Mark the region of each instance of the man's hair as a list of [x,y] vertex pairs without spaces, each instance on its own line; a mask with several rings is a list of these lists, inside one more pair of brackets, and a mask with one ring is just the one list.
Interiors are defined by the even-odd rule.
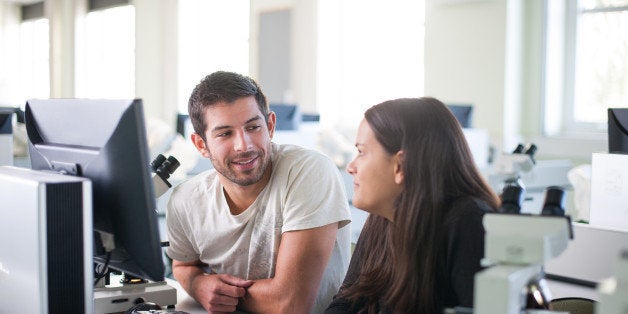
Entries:
[[195,132],[205,139],[206,124],[204,118],[205,109],[216,104],[221,102],[232,103],[238,99],[250,96],[254,96],[260,111],[267,123],[269,109],[266,98],[258,84],[251,78],[243,75],[231,72],[219,71],[211,74],[202,79],[200,83],[195,87],[189,99],[188,106],[189,115]]

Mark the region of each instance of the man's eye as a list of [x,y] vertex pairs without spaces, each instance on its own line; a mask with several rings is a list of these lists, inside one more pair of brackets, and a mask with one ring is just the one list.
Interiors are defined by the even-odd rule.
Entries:
[[250,131],[256,130],[261,128],[261,126],[259,125],[252,125],[254,126],[249,126],[248,129]]

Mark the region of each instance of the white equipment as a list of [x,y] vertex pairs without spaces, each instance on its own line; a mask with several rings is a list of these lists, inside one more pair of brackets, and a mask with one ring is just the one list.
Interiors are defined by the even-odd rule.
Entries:
[[[521,314],[525,309],[529,293],[539,304],[552,300],[544,286],[544,280],[543,263],[559,255],[565,250],[572,235],[570,218],[563,216],[548,216],[488,213],[484,217],[483,223],[486,231],[484,263],[488,262],[492,266],[476,274],[475,279],[475,286],[474,313],[489,314]],[[535,313],[529,309],[526,313]],[[541,313],[552,313],[545,311]]]
[[4,165],[9,166],[13,165],[13,143],[12,120],[13,112],[6,111],[0,108],[0,166]]
[[90,181],[83,178],[5,166],[0,166],[0,279],[0,298],[2,304],[1,313],[93,313],[92,214],[92,189]]
[[601,282],[598,288],[600,295],[600,300],[596,307],[596,313],[613,314],[628,314],[628,250],[623,250],[620,254],[615,266],[615,275]]
[[[95,288],[93,297],[94,303],[94,314],[117,313],[124,312],[135,305],[140,303],[149,302],[161,305],[172,305],[173,308],[177,302],[176,293],[176,289],[166,284],[165,280],[160,282],[130,283],[132,284],[113,283],[110,285],[101,285]],[[120,277],[122,276],[111,276],[112,279]]]
[[160,153],[153,161],[151,164],[151,168],[154,173],[153,178],[153,182],[155,194],[155,197],[158,198],[165,194],[172,186],[167,180],[174,172],[180,165],[179,161],[175,157],[171,156],[167,158]]

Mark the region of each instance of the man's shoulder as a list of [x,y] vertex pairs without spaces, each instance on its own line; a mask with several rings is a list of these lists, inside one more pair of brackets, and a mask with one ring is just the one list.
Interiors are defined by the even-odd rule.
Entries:
[[292,166],[303,163],[318,162],[331,165],[331,159],[319,151],[291,144],[275,144],[275,157],[278,163],[280,164],[284,163],[288,166]]
[[215,183],[216,175],[216,171],[213,169],[211,169],[206,171],[189,178],[176,185],[173,189],[171,198],[175,199],[182,198],[188,199],[195,196],[199,194],[204,194],[208,192]]

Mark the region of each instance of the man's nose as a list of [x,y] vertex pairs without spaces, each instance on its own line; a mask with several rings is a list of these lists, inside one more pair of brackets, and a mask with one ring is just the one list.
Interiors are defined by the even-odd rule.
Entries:
[[251,140],[249,134],[243,131],[237,132],[237,133],[235,137],[234,149],[237,151],[244,151],[248,150],[250,143],[251,145]]

